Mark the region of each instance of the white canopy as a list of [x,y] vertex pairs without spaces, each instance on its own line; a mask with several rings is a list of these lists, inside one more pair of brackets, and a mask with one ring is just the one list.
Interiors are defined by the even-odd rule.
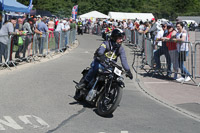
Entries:
[[91,11],[91,12],[84,14],[80,15],[79,17],[84,19],[95,18],[108,18],[110,17],[106,15],[97,11]]
[[132,13],[118,12],[109,12],[108,16],[112,19],[120,20],[127,19],[137,19],[145,21],[148,20],[150,20],[155,17],[153,15],[152,13]]

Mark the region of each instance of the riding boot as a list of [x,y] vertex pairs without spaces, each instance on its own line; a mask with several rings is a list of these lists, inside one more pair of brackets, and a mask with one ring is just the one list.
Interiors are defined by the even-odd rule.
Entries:
[[78,90],[82,90],[81,89],[85,88],[88,83],[86,80],[84,80],[80,82],[74,87]]

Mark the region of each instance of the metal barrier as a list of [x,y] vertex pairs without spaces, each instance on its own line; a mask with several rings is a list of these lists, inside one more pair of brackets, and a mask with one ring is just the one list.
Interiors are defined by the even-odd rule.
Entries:
[[136,40],[138,41],[136,41],[140,50],[143,51],[144,47],[144,34],[143,34],[136,32],[137,39]]
[[[141,34],[136,31],[131,31],[131,42],[137,46],[137,49],[134,50],[133,65],[132,63],[133,68],[136,72],[137,69],[135,68],[139,67],[143,69],[144,70],[144,65],[148,65],[151,71],[149,71],[145,70],[145,71],[149,73],[150,72],[157,73],[159,70],[158,74],[162,73],[163,76],[164,74],[169,75],[174,74],[174,79],[178,78],[177,74],[178,75],[182,75],[180,76],[187,77],[181,82],[183,83],[186,81],[192,80],[195,85],[196,85],[196,83],[193,78],[196,77],[194,78],[200,77],[200,73],[199,68],[200,66],[198,54],[200,53],[199,49],[200,43],[196,43],[195,46],[195,52],[192,43],[188,42],[181,42],[181,46],[176,48],[177,45],[179,45],[178,42],[174,42],[166,41],[162,42],[163,46],[159,47],[156,49],[152,42],[153,42],[151,39],[145,38],[144,34]],[[141,66],[134,66],[134,63],[136,59],[140,59],[137,57],[137,58],[134,56],[141,56],[141,60],[136,62],[141,62],[139,65]],[[125,30],[126,36],[128,36],[129,32]],[[138,53],[138,48],[143,53],[139,54]],[[175,49],[173,49],[171,45],[172,43],[175,47]],[[184,46],[185,50],[182,49]],[[129,40],[128,38],[127,41]],[[199,85],[200,87],[200,82]]]
[[145,62],[151,67],[153,67],[153,52],[154,48],[153,50],[153,44],[152,44],[150,39],[145,39],[144,42],[144,48]]
[[196,43],[198,40],[200,43],[200,27],[199,27],[195,29],[195,39]]
[[0,61],[1,68],[6,67],[10,69],[10,66],[16,66],[20,62],[25,61],[29,62],[31,61],[35,61],[39,59],[39,57],[45,57],[49,55],[52,56],[51,52],[52,53],[60,52],[64,52],[69,44],[73,45],[75,41],[76,35],[76,30],[69,30],[71,31],[63,32],[58,32],[46,33],[42,35],[36,34],[29,34],[21,36],[22,35],[11,35],[6,37],[9,37],[9,43],[5,46],[5,50],[6,49],[4,53],[1,52],[0,58],[2,58],[3,54],[6,54],[4,59],[1,63]]
[[[200,78],[200,43],[198,42],[196,43],[195,44],[194,59],[194,78],[197,79],[195,78]],[[200,86],[200,83],[197,85]]]
[[136,44],[137,44],[138,41],[137,40],[138,36],[137,38],[138,35],[136,31],[134,30],[132,30],[131,33],[131,43]]

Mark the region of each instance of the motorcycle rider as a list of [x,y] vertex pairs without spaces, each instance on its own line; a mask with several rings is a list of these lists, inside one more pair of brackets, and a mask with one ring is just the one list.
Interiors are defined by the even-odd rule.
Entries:
[[80,18],[77,24],[78,24],[78,28],[77,32],[78,30],[78,36],[79,34],[83,35],[83,33],[82,28],[83,24],[81,20]]
[[[126,72],[126,76],[130,78],[131,79],[133,79],[133,76],[128,65],[126,56],[124,48],[122,46],[123,38],[125,34],[124,33],[121,29],[115,29],[112,31],[111,38],[111,39],[102,43],[98,49],[96,51],[94,55],[94,59],[92,63],[91,62],[91,67],[86,75],[84,80],[79,82],[76,86],[76,89],[80,90],[81,89],[85,88],[88,83],[94,79],[98,71],[98,69],[103,67],[104,66],[100,64],[112,58],[113,61],[117,62],[117,59],[119,56],[123,67]],[[76,99],[76,95],[74,98]]]
[[107,42],[108,38],[110,36],[109,32],[110,33],[114,30],[114,26],[112,26],[112,22],[109,22],[109,23],[105,31],[106,36],[106,40]]

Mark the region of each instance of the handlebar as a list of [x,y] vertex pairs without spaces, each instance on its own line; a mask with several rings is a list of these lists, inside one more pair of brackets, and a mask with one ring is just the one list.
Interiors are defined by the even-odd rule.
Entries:
[[[116,68],[120,69],[122,71],[122,73],[124,73],[124,71],[123,68],[115,63],[113,60],[105,60],[104,62],[101,63],[101,65],[103,65],[106,69],[108,66],[116,67]],[[100,60],[100,57],[96,57],[97,58],[97,60]],[[104,63],[106,63],[104,64]],[[105,64],[107,64],[105,65]],[[107,65],[107,66],[106,65]]]

